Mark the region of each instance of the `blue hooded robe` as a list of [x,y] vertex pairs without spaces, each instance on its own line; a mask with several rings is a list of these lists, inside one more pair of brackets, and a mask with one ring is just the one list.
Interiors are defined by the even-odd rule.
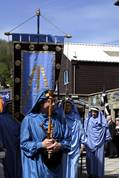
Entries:
[[71,103],[72,107],[72,109],[69,114],[64,114],[64,119],[65,119],[69,129],[71,136],[71,148],[70,152],[67,153],[63,155],[64,164],[63,165],[64,169],[62,178],[78,178],[79,172],[79,166],[80,150],[81,142],[83,145],[86,141],[86,135],[85,135],[82,123],[80,119],[80,116],[76,107],[73,101],[71,100],[65,101]]
[[4,148],[6,150],[5,155],[5,159],[3,159],[4,170],[4,174],[5,178],[21,178],[21,165],[20,148],[20,123],[12,117],[12,116],[6,109],[7,106],[5,102],[4,110],[0,114],[0,146]]
[[61,153],[60,151],[56,156],[54,152],[54,160],[50,162],[52,163],[47,165],[47,161],[45,161],[44,150],[42,147],[42,142],[47,136],[46,130],[48,129],[48,116],[45,114],[39,113],[35,111],[35,108],[37,108],[38,103],[42,102],[45,99],[47,99],[45,94],[49,91],[47,89],[43,89],[38,95],[38,96],[34,105],[28,115],[23,119],[21,127],[21,145],[22,161],[23,177],[21,178],[61,178],[62,172],[61,168],[62,168],[61,164],[62,152],[66,152],[69,151],[70,147],[70,135],[67,127],[65,122],[55,112],[52,116],[53,132],[53,138],[60,142],[62,146],[61,148]]
[[84,124],[84,128],[87,136],[86,151],[86,161],[87,171],[88,175],[92,175],[98,177],[103,177],[104,175],[104,146],[107,140],[111,139],[111,138],[108,126],[107,121],[103,113],[102,112],[98,112],[98,116],[95,118],[94,119],[90,113],[89,114],[88,118],[85,119]]

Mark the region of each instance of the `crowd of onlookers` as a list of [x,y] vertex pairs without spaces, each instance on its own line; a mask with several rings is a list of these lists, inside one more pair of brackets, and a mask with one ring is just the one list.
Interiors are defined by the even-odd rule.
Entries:
[[115,121],[113,120],[111,115],[109,115],[108,117],[107,115],[107,119],[108,123],[110,132],[112,138],[106,145],[106,156],[108,156],[110,158],[114,158],[119,157],[119,117],[116,118]]

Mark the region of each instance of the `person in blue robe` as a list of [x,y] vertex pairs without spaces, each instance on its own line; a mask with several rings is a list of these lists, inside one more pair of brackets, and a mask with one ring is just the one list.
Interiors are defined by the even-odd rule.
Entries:
[[[50,99],[49,96],[49,90],[47,89],[42,89],[39,93],[33,106],[23,120],[21,126],[21,136],[20,140],[22,159],[22,167],[23,173],[22,178],[61,178],[62,172],[62,155],[64,152],[68,152],[70,149],[70,143],[71,137],[65,121],[60,117],[56,111],[55,113],[54,101],[52,101],[52,114],[51,118],[52,122],[52,138],[47,138],[48,125],[49,121],[49,117],[48,115]],[[48,156],[50,153],[50,157]]]
[[104,146],[107,141],[111,139],[111,138],[107,121],[103,113],[99,111],[100,110],[96,107],[92,107],[90,112],[89,113],[87,118],[85,119],[84,124],[84,128],[87,135],[86,152],[86,162],[88,177],[91,178],[100,178],[104,176]]
[[64,169],[62,178],[78,178],[79,176],[79,162],[80,154],[81,142],[83,145],[86,141],[86,136],[84,132],[83,126],[81,121],[80,116],[76,107],[76,106],[73,101],[70,98],[63,101],[64,119],[65,119],[69,129],[71,136],[71,149],[68,153],[63,155],[64,164],[63,165]]
[[0,105],[1,106],[0,111],[0,145],[1,151],[5,153],[5,158],[2,159],[2,163],[4,168],[4,177],[7,178],[21,178],[21,165],[20,148],[20,123],[15,119],[13,117],[10,111],[11,105],[11,101],[7,102],[3,100]]

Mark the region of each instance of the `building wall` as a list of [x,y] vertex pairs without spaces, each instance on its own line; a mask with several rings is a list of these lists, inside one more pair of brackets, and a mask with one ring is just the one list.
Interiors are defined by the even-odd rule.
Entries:
[[[71,93],[72,91],[72,70],[71,63],[64,54],[61,61],[61,68],[59,78],[59,92],[60,94]],[[68,70],[69,76],[69,84],[68,85],[64,85],[64,71],[67,70]]]
[[[117,88],[119,87],[119,63],[111,63],[93,62],[88,62],[72,61],[72,69],[75,67],[73,67],[74,65],[76,66],[75,71],[76,71],[75,76],[76,79],[75,84],[75,88],[76,94],[89,94],[97,92],[101,92],[104,87],[106,91],[107,90]],[[72,74],[74,73],[73,70],[72,70]]]
[[[116,117],[119,117],[119,88],[111,90],[106,91],[106,92],[108,99],[109,106],[110,110],[110,114],[111,114],[114,121]],[[104,107],[101,107],[100,104],[101,96],[101,92],[97,93],[89,95],[88,100],[89,106],[94,106],[94,105],[99,107],[101,109],[99,110],[104,110]]]
[[[69,83],[67,87],[68,89],[68,93],[70,93],[70,96],[75,95],[77,95],[79,100],[83,97],[84,102],[87,97],[88,97],[88,101],[87,102],[89,107],[92,105],[96,105],[100,106],[100,96],[104,88],[107,94],[108,92],[108,99],[112,117],[114,119],[119,116],[119,63],[99,62],[94,62],[74,60],[70,61],[71,60],[67,59],[65,55],[63,55],[61,66],[60,76],[59,81],[59,88],[60,94],[66,94],[66,86],[64,86],[64,78],[63,74],[66,69],[68,69],[69,73]],[[89,108],[86,108],[86,115],[88,112]],[[105,108],[101,108],[102,110]]]

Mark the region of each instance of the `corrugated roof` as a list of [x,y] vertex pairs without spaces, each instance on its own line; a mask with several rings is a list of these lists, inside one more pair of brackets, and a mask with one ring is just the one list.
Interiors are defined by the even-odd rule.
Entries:
[[88,44],[72,43],[65,43],[64,46],[64,55],[68,57],[70,61],[71,60],[87,61],[94,62],[108,62],[119,63],[119,46],[103,45],[94,45]]

